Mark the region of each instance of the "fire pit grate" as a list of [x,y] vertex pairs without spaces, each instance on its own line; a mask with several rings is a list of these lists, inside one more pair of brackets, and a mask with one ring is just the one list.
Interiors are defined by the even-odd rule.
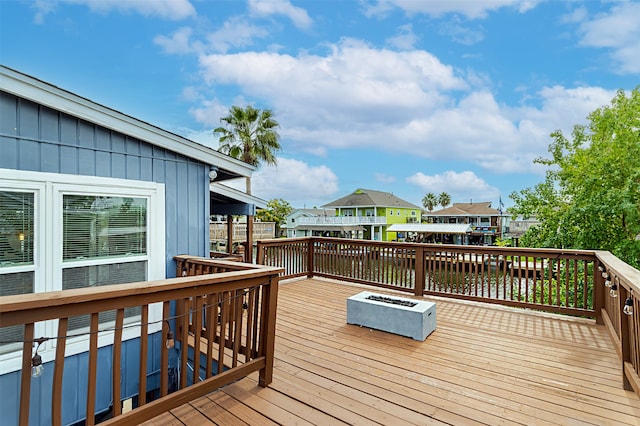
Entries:
[[393,304],[408,307],[413,307],[417,305],[417,304],[418,303],[405,300],[391,298],[377,295],[370,295],[365,299],[381,302]]

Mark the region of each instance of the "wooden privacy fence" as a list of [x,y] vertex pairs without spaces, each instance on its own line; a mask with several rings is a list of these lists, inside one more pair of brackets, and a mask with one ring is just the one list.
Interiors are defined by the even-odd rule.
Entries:
[[[257,243],[257,262],[264,265],[283,267],[283,278],[316,276],[343,280],[412,293],[418,296],[431,295],[462,299],[585,317],[595,318],[598,323],[607,323],[623,361],[623,373],[625,388],[632,387],[640,395],[639,377],[640,359],[640,308],[637,303],[640,292],[640,272],[606,252],[575,250],[541,249],[405,243],[311,237],[290,239],[262,240]],[[607,270],[616,284],[616,297],[612,297],[601,270]],[[631,303],[631,315],[624,314],[624,305]]]
[[[278,276],[282,269],[179,255],[176,259],[179,277],[171,279],[3,297],[1,301],[0,320],[2,327],[23,326],[22,370],[20,389],[19,424],[29,424],[29,413],[33,344],[41,339],[34,336],[34,327],[39,321],[58,320],[55,360],[45,366],[54,369],[51,396],[51,417],[53,426],[62,424],[62,385],[69,320],[80,315],[89,315],[89,341],[87,378],[86,425],[94,425],[95,401],[97,388],[107,386],[113,394],[113,418],[104,423],[136,425],[258,370],[260,386],[266,386],[272,378]],[[138,407],[126,414],[121,414],[121,358],[122,336],[126,308],[139,308],[139,322],[140,338]],[[160,381],[159,398],[151,402],[145,401],[148,389],[146,376],[149,350],[149,318],[150,304],[160,303],[162,308],[160,349]],[[112,383],[98,383],[97,371],[100,367],[98,357],[99,315],[113,311],[116,321],[110,329],[113,335]],[[168,377],[168,359],[172,336],[180,348],[180,379],[176,391],[169,394]],[[193,373],[190,381],[186,372],[193,366]],[[170,312],[175,302],[175,316]]]

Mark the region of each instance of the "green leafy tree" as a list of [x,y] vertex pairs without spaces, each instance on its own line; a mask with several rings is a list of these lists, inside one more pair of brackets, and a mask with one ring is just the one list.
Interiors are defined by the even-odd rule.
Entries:
[[428,193],[423,197],[422,202],[424,207],[430,212],[432,212],[436,205],[438,205],[438,199],[436,195],[432,193]]
[[[244,108],[233,106],[226,117],[221,118],[222,126],[213,130],[214,135],[219,138],[220,147],[218,151],[236,158],[256,167],[263,163],[273,165],[277,164],[276,152],[280,150],[279,136],[276,130],[279,126],[278,122],[274,119],[272,111],[268,109],[260,110],[250,106]],[[247,177],[246,185],[247,194],[251,194],[250,178]]]
[[640,86],[627,95],[620,89],[610,105],[599,108],[588,116],[589,124],[585,126],[574,125],[572,139],[568,139],[559,131],[552,133],[553,142],[548,147],[552,158],[534,160],[548,167],[545,181],[535,186],[510,195],[516,204],[509,210],[514,216],[533,217],[542,222],[525,233],[521,241],[525,246],[607,250],[636,268],[640,268]]
[[274,222],[276,227],[276,236],[280,235],[281,227],[285,224],[286,218],[293,210],[293,207],[286,201],[282,199],[272,199],[267,204],[267,208],[259,210],[256,214],[256,217],[263,222]]
[[438,203],[443,209],[451,203],[451,197],[448,193],[444,192],[443,192],[438,196],[437,201],[438,199]]

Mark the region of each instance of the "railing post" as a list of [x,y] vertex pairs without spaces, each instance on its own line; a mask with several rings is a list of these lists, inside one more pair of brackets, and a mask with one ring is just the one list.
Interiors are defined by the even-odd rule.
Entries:
[[314,260],[315,256],[314,251],[315,244],[314,243],[314,239],[310,237],[307,241],[307,257],[308,255],[307,262],[308,268],[307,272],[307,276],[308,278],[312,278],[314,274],[315,267]]
[[278,275],[274,275],[269,280],[269,285],[265,287],[266,292],[264,301],[266,305],[263,319],[267,319],[263,324],[261,338],[264,342],[262,347],[264,351],[261,355],[265,356],[265,367],[259,371],[258,385],[262,387],[266,387],[272,382],[274,361],[276,321],[277,299],[279,280]]
[[605,292],[604,280],[599,270],[599,266],[601,266],[600,260],[595,259],[593,263],[593,269],[594,277],[593,281],[594,289],[593,287],[594,307],[596,324],[602,325],[604,322],[602,315],[603,315]]
[[426,278],[425,271],[425,255],[424,248],[421,246],[416,247],[414,265],[415,263],[414,292],[415,296],[424,296],[424,287]]

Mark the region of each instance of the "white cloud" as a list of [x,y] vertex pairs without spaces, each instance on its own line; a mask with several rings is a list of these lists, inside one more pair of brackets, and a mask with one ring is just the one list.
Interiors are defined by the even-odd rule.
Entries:
[[439,32],[450,37],[455,42],[465,45],[472,45],[484,40],[484,34],[482,29],[472,29],[469,24],[462,24],[459,18],[455,17],[440,25]]
[[408,50],[412,49],[418,40],[418,38],[413,31],[411,23],[400,27],[397,35],[389,38],[386,41],[387,45],[394,47],[400,50]]
[[172,54],[184,54],[201,52],[203,49],[203,44],[199,41],[192,41],[192,29],[188,27],[184,27],[175,31],[169,36],[159,35],[154,38],[154,43],[162,48],[165,53]]
[[240,17],[233,17],[224,22],[223,26],[219,29],[211,33],[206,37],[208,45],[213,51],[225,53],[232,48],[239,48],[252,45],[255,38],[264,38],[269,34],[264,28],[255,25],[251,23],[244,18]]
[[316,203],[321,204],[329,197],[335,194],[338,189],[338,179],[334,172],[327,166],[312,166],[299,160],[283,158],[277,158],[277,166],[264,165],[252,175],[252,194],[267,201],[274,198],[282,198],[282,194],[286,194],[287,201],[295,207],[300,207],[304,203]]
[[418,187],[423,194],[429,193],[433,193],[437,195],[442,192],[446,192],[451,196],[453,200],[460,200],[457,202],[468,202],[465,200],[486,201],[491,201],[498,198],[500,194],[498,189],[491,186],[486,182],[471,171],[456,172],[454,171],[446,171],[442,173],[434,175],[426,175],[420,172],[408,177],[405,181]]
[[469,19],[482,19],[486,17],[489,12],[497,10],[504,7],[512,7],[523,13],[535,7],[541,0],[521,1],[523,0],[473,0],[469,1],[439,0],[420,1],[412,0],[379,0],[366,5],[365,12],[365,16],[384,16],[395,7],[401,9],[406,13],[410,15],[419,14],[426,14],[435,17],[439,17],[444,15],[453,13],[462,15]]
[[46,14],[53,12],[57,4],[63,3],[85,5],[93,12],[104,13],[108,13],[114,10],[121,13],[136,13],[146,16],[157,17],[169,20],[180,20],[196,16],[196,10],[188,0],[155,0],[151,1],[129,0],[58,0],[54,2],[43,0],[39,0],[32,5],[36,10],[36,20],[42,20]]
[[306,11],[299,7],[293,6],[290,1],[282,0],[249,0],[249,8],[252,15],[264,17],[275,15],[283,15],[289,18],[298,29],[306,29],[310,28],[313,22]]
[[[546,154],[551,132],[560,129],[569,136],[574,124],[584,124],[590,112],[610,102],[616,93],[599,88],[586,87],[570,88],[558,86],[544,88],[534,95],[524,94],[525,104],[519,107],[502,106],[485,87],[491,84],[471,71],[466,81],[453,68],[442,63],[428,52],[419,50],[398,52],[384,49],[378,50],[356,40],[346,39],[332,46],[326,56],[301,54],[294,56],[270,52],[248,52],[225,55],[206,55],[201,57],[201,72],[207,84],[214,86],[225,85],[237,86],[241,93],[259,100],[268,101],[281,125],[280,134],[293,152],[300,151],[322,156],[332,149],[366,149],[437,160],[455,159],[472,163],[491,171],[524,173],[541,170],[532,160]],[[202,113],[211,107],[205,104],[201,109],[194,110],[201,121],[217,116],[211,111]]]
[[610,55],[614,62],[613,72],[624,74],[640,74],[640,3],[633,2],[614,3],[609,13],[599,15],[591,20],[582,23],[579,27],[579,32],[582,36],[580,44],[584,46],[610,49]]

